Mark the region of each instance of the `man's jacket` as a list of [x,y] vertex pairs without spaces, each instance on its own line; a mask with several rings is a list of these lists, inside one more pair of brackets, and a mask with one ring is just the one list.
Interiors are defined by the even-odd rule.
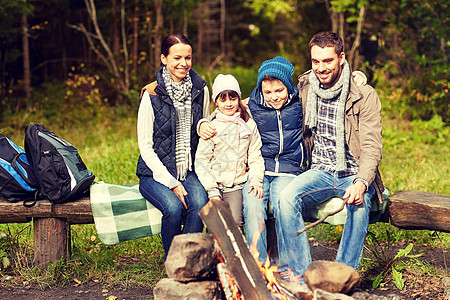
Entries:
[[[346,101],[345,114],[345,131],[346,141],[352,154],[358,163],[359,168],[355,178],[362,178],[367,181],[369,185],[373,184],[381,203],[384,199],[382,195],[384,188],[378,168],[380,162],[382,157],[382,135],[381,112],[381,104],[376,92],[372,87],[368,85],[358,86],[352,79],[350,85],[350,91]],[[309,74],[311,70],[299,76],[298,88],[300,92],[304,116],[306,114],[306,105],[309,86]],[[312,131],[303,122],[303,137],[309,163],[311,165],[311,158],[313,143]]]

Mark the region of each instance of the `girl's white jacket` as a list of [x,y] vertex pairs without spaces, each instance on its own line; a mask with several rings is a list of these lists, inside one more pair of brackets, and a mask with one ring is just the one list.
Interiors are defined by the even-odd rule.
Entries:
[[[262,144],[260,136],[255,121],[250,118],[246,123],[252,134],[247,138],[239,138],[239,125],[231,122],[222,122],[215,119],[210,123],[217,129],[217,134],[213,137],[207,140],[200,139],[196,153],[195,164],[195,171],[200,181],[207,192],[213,189],[231,188],[237,185],[245,183],[249,178],[251,185],[258,186],[262,186],[262,184],[265,168],[263,158],[260,151]],[[247,172],[247,165],[249,168]]]

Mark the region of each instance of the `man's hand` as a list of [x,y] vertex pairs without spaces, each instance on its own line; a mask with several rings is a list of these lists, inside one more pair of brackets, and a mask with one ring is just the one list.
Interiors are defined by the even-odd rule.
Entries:
[[209,122],[205,121],[200,124],[199,130],[199,134],[202,139],[207,140],[214,136],[217,132],[216,128]]
[[173,188],[172,189],[172,190],[180,200],[185,208],[187,209],[187,206],[184,197],[188,194],[182,184],[179,184],[179,185]]
[[255,196],[260,199],[263,197],[263,188],[260,186],[250,186],[249,189],[248,193],[250,194],[252,191],[253,189],[254,195]]
[[347,188],[346,193],[345,193],[343,198],[347,200],[347,204],[355,205],[356,206],[362,204],[365,191],[366,191],[366,185],[362,182],[357,180],[354,184]]

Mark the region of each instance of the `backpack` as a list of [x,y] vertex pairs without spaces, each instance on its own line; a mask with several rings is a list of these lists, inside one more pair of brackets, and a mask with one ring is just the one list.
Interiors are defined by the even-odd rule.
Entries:
[[7,137],[0,133],[0,196],[11,202],[16,202],[24,200],[33,200],[37,197],[38,182],[28,161],[23,149],[15,144]]
[[54,204],[67,202],[76,198],[89,189],[95,177],[87,168],[80,156],[77,149],[71,144],[45,128],[43,124],[33,123],[27,126],[25,130],[25,140],[24,142],[26,155],[33,168],[35,174],[38,179],[40,188],[40,194]]

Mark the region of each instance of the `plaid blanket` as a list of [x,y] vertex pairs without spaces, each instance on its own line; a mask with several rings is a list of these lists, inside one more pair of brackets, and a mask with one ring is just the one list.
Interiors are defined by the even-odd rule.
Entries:
[[138,185],[119,185],[109,184],[102,182],[96,182],[90,186],[90,198],[92,211],[97,232],[100,239],[104,244],[111,245],[126,241],[159,234],[161,230],[161,212],[152,205],[140,194]]

